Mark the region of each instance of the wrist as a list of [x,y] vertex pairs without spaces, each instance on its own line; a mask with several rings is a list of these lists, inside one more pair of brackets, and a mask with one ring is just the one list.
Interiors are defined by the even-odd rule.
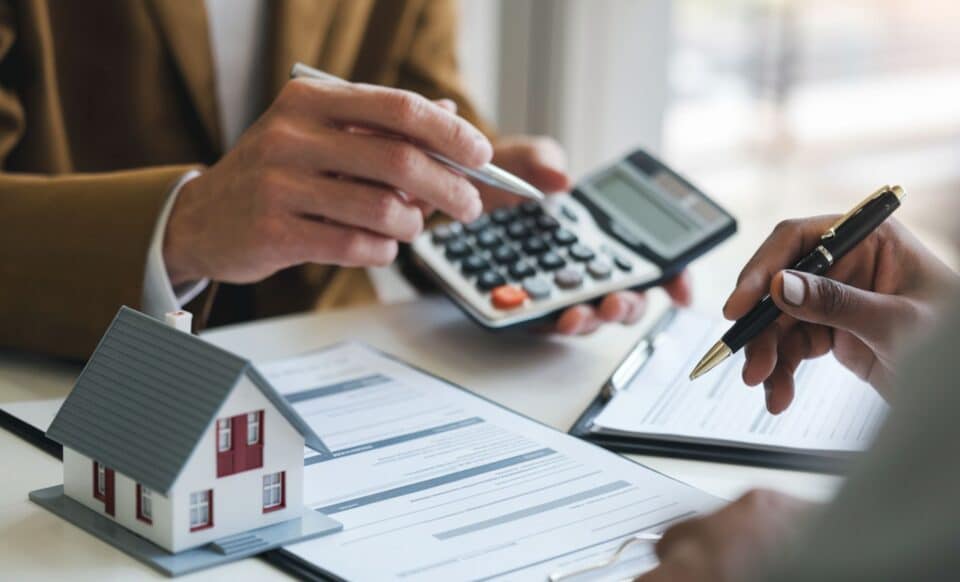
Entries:
[[193,224],[191,206],[196,194],[196,185],[197,181],[194,177],[183,183],[176,195],[176,199],[169,215],[163,237],[162,253],[164,262],[171,285],[175,288],[184,284],[200,280],[207,277],[205,270],[201,262],[195,254],[196,246],[193,242],[192,235],[198,231],[199,226]]

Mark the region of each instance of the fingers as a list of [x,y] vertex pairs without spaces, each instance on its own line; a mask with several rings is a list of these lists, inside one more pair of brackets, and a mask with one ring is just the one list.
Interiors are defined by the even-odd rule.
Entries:
[[783,271],[777,274],[771,286],[771,297],[783,312],[798,320],[822,325],[847,331],[871,343],[888,343],[895,329],[899,328],[903,320],[911,317],[909,304],[895,296],[867,291],[827,278],[795,271]]
[[749,386],[755,386],[767,379],[776,367],[778,359],[778,343],[781,332],[779,324],[775,322],[764,330],[755,338],[745,346],[745,355],[746,359],[742,374],[743,382]]
[[646,311],[647,304],[646,297],[642,294],[631,291],[622,291],[609,294],[602,301],[597,311],[599,318],[606,322],[617,322],[629,325],[634,324],[642,318]]
[[693,298],[692,285],[688,271],[684,270],[678,275],[668,281],[663,285],[664,289],[675,304],[682,307],[686,307],[690,305]]
[[277,243],[288,256],[288,262],[292,264],[310,263],[333,264],[349,267],[384,266],[390,264],[395,258],[399,247],[395,240],[353,228],[318,221],[307,218],[293,220],[285,225],[286,236]]
[[384,187],[347,180],[321,177],[289,184],[284,191],[290,207],[294,212],[316,218],[322,217],[344,225],[362,228],[385,237],[410,242],[423,230],[424,215],[416,205],[404,201],[396,191]]
[[493,153],[492,145],[480,131],[464,119],[455,115],[446,108],[412,92],[361,84],[326,84],[307,79],[292,80],[288,85],[302,84],[304,87],[294,87],[290,91],[302,93],[299,97],[306,103],[314,105],[312,113],[315,117],[318,110],[327,118],[340,123],[360,125],[402,136],[469,167],[478,167],[491,160]]
[[819,357],[829,352],[832,346],[832,335],[829,329],[822,326],[807,324],[793,326],[785,331],[774,323],[779,328],[772,334],[769,329],[757,338],[759,345],[749,344],[746,349],[746,361],[743,374],[745,384],[753,386],[763,382],[768,412],[778,414],[790,406],[794,395],[794,373],[803,360]]
[[556,331],[561,334],[566,335],[582,335],[591,333],[601,326],[602,321],[594,308],[588,305],[577,305],[566,310],[562,313],[556,324]]
[[428,156],[423,150],[411,144],[379,135],[341,134],[336,137],[336,144],[325,143],[326,156],[320,169],[332,171],[387,184],[433,206],[462,221],[469,222],[477,218],[483,211],[478,190],[469,181]]
[[738,319],[744,315],[763,297],[769,292],[770,284],[774,274],[791,265],[813,246],[824,230],[835,221],[835,217],[826,216],[800,220],[790,220],[779,223],[770,235],[744,267],[738,279],[736,288],[729,298],[723,310],[724,316],[730,320]]

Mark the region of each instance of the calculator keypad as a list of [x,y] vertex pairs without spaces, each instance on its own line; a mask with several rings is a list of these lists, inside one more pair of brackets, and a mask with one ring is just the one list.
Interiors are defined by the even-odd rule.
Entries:
[[430,240],[441,249],[446,260],[482,294],[489,294],[491,304],[499,310],[517,309],[528,301],[537,302],[553,297],[558,292],[571,291],[583,287],[586,281],[601,281],[610,279],[615,271],[626,272],[631,269],[629,262],[617,255],[597,250],[579,239],[578,235],[562,226],[558,219],[545,212],[539,204],[527,202],[516,207],[497,209],[468,224],[453,223],[437,226],[432,230]]

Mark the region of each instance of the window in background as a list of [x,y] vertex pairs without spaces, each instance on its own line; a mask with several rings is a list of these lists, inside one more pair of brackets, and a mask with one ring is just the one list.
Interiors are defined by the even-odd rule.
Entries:
[[960,36],[956,33],[960,4],[947,0],[929,0],[921,4],[907,0],[835,0],[710,2],[706,0],[674,1],[674,41],[670,64],[671,96],[665,117],[665,148],[670,160],[730,204],[768,217],[841,211],[884,182],[902,183],[916,202],[906,204],[899,216],[947,254],[952,218],[942,208],[956,204],[960,187]]

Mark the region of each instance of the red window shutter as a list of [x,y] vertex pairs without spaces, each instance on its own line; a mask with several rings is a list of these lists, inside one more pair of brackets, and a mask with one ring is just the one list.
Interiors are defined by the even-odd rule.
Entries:
[[115,515],[115,498],[114,475],[114,471],[108,467],[105,471],[105,512],[111,516]]
[[231,431],[231,437],[230,448],[225,451],[219,451],[219,441],[220,437],[219,430],[219,423],[219,419],[214,422],[214,445],[216,457],[217,469],[217,478],[230,475],[236,472],[234,460],[234,452],[237,445],[236,434]]
[[239,472],[247,470],[246,454],[247,448],[247,437],[246,414],[242,414],[231,417],[232,429],[235,438],[234,455],[234,464],[235,472]]

